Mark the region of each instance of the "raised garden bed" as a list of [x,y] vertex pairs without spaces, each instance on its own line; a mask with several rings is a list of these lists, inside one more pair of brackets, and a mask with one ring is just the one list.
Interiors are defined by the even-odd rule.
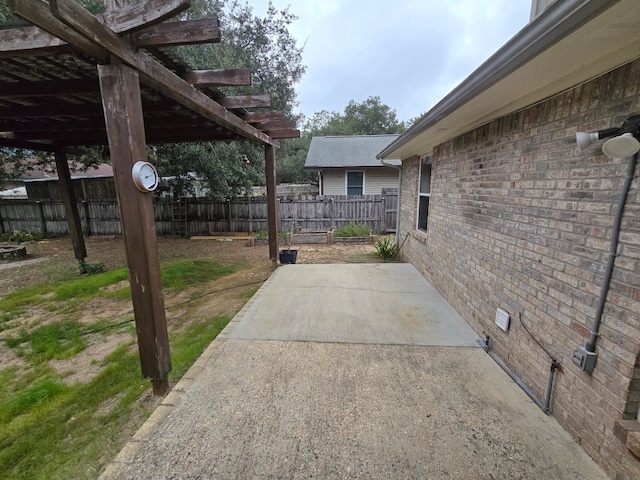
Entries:
[[21,245],[0,245],[0,260],[13,260],[22,259],[26,257],[26,247]]

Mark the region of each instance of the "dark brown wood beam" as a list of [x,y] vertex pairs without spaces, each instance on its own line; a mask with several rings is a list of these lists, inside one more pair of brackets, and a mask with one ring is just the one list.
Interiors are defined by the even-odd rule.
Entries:
[[141,29],[150,27],[161,23],[187,10],[191,5],[191,0],[146,0],[132,3],[125,5],[121,8],[114,10],[98,16],[99,20],[110,29],[118,33],[132,32]]
[[291,121],[279,120],[281,121],[270,121],[255,123],[254,125],[259,129],[263,131],[289,130],[295,129],[295,124]]
[[229,69],[227,70],[198,70],[188,71],[182,74],[183,79],[193,85],[199,87],[241,86],[251,86],[251,74],[249,69]]
[[276,172],[275,147],[269,145],[265,147],[265,166],[267,195],[267,218],[269,249],[270,259],[274,268],[277,266],[278,252],[278,219],[276,181]]
[[[38,26],[47,29],[49,24],[59,20],[66,24],[72,30],[81,34],[94,43],[108,50],[111,54],[138,71],[141,81],[148,85],[167,97],[171,98],[198,114],[210,119],[250,140],[259,142],[266,145],[272,144],[272,140],[262,132],[238,118],[212,99],[197,90],[178,76],[143,52],[136,52],[133,47],[104,25],[87,11],[72,0],[50,0],[51,18],[40,18],[41,22]],[[20,0],[21,4],[31,5],[36,0]]]
[[263,122],[284,120],[284,114],[281,112],[238,112],[238,116],[239,116],[249,123],[253,124]]
[[271,107],[271,102],[270,95],[246,95],[244,96],[232,96],[219,98],[219,103],[224,107],[230,109],[257,108],[267,108]]
[[[141,29],[140,35],[146,30],[176,15],[189,8],[192,0],[149,0],[126,5],[119,9],[97,16],[104,23],[114,32],[124,33]],[[4,56],[25,54],[32,55],[41,55],[48,54],[61,48],[68,48],[68,43],[50,30],[45,30],[37,26],[25,26],[0,31],[0,57]],[[202,40],[204,32],[197,33],[195,27],[191,27],[190,33],[198,35],[196,43],[206,43]],[[9,0],[9,5],[21,3],[23,0]],[[211,35],[212,26],[208,26],[207,34]],[[26,19],[32,23],[40,25],[35,21]],[[217,18],[214,22],[217,30]],[[16,15],[21,15],[15,10]],[[178,31],[183,27],[177,27]]]
[[273,131],[265,131],[266,134],[275,139],[294,138],[300,138],[301,135],[299,130],[277,130]]
[[73,186],[66,152],[62,149],[55,152],[56,168],[64,205],[75,258],[82,263],[87,256],[86,246],[84,240],[80,218],[77,205],[77,200]]
[[144,29],[132,35],[131,40],[133,44],[139,47],[153,47],[187,45],[210,43],[216,43],[220,42],[220,31],[217,19],[202,19],[198,20],[193,20],[177,22],[169,22]]
[[0,82],[0,98],[13,97],[28,97],[47,96],[70,95],[99,92],[99,85],[96,78],[85,78],[81,79],[52,80],[38,81]]
[[35,142],[27,141],[19,139],[11,138],[5,138],[0,136],[0,146],[11,148],[17,148],[37,151],[54,153],[59,150],[59,147],[54,144],[50,142],[45,143],[41,142]]
[[40,54],[44,55],[68,46],[66,42],[38,27],[32,26],[24,26],[15,28],[0,30],[0,58],[8,56],[15,56],[20,54],[27,55],[31,55]]
[[8,0],[8,4],[11,11],[16,15],[21,17],[39,27],[45,24],[46,26],[45,30],[50,34],[76,47],[100,62],[107,62],[109,59],[109,54],[107,50],[99,46],[94,42],[90,41],[84,36],[72,30],[64,23],[52,16],[47,4],[39,0]]
[[171,368],[171,362],[165,312],[162,290],[152,194],[137,189],[131,175],[133,165],[138,161],[147,161],[146,146],[138,74],[125,64],[98,66],[106,124],[125,245],[142,372],[143,377],[152,379],[154,393],[164,393],[168,387],[167,375]]
[[[99,104],[75,104],[59,102],[48,104],[44,107],[40,106],[22,106],[0,107],[0,119],[16,119],[33,118],[64,117],[73,116],[77,117],[98,116],[103,116],[102,106]],[[143,102],[143,108],[146,113],[173,113],[180,106],[170,101],[163,101],[158,103],[153,103]]]

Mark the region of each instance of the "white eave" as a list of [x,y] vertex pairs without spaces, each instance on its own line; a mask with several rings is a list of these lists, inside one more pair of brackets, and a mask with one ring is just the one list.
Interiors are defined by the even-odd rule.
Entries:
[[522,30],[402,135],[377,156],[382,159],[401,158],[431,153],[434,147],[493,120],[541,101],[640,57],[640,9],[637,0],[562,0],[554,3],[545,12]]

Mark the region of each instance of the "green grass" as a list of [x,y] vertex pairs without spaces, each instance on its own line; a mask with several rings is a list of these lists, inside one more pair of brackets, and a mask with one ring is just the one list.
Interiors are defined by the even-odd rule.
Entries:
[[[103,461],[113,458],[126,438],[135,432],[121,429],[135,418],[141,421],[151,413],[140,399],[150,391],[150,381],[142,379],[138,352],[133,341],[122,345],[102,361],[100,374],[88,383],[68,385],[48,364],[47,360],[70,358],[86,347],[87,331],[95,335],[111,334],[110,321],[102,319],[91,325],[83,325],[76,321],[67,320],[22,331],[4,340],[7,345],[28,361],[28,367],[0,370],[0,479],[97,479]],[[68,314],[95,296],[129,298],[129,286],[110,291],[104,289],[127,279],[127,271],[123,268],[104,273],[65,280],[53,285],[41,285],[8,295],[0,300],[0,328],[29,307],[36,305],[49,312]],[[169,378],[173,383],[180,379],[206,347],[230,321],[230,317],[216,317],[192,323],[169,335],[173,368]],[[161,264],[163,288],[168,291],[180,291],[234,272],[242,266],[224,266],[209,260],[174,260]],[[134,329],[131,324],[118,329]]]
[[[0,370],[0,478],[11,479],[97,478],[99,459],[103,456],[113,457],[119,446],[113,446],[112,438],[116,437],[125,419],[140,408],[139,399],[150,387],[148,381],[141,379],[138,350],[125,343],[104,360],[102,372],[89,383],[67,386],[50,370],[26,384],[20,384],[16,370]],[[229,322],[230,317],[216,317],[193,324],[170,336],[173,370],[169,376],[173,383],[182,377],[207,346]],[[98,414],[98,408],[107,402],[113,403],[108,411]],[[139,413],[147,417],[151,412],[143,411]]]
[[42,326],[30,331],[23,330],[15,337],[9,337],[5,338],[5,342],[8,347],[16,349],[18,355],[26,357],[35,363],[41,363],[49,360],[53,358],[60,359],[68,358],[76,354],[85,348],[85,344],[80,331],[85,327],[76,321],[68,321],[64,322]]
[[[99,296],[124,300],[130,299],[130,289],[128,285],[124,286],[113,291],[106,291],[105,288],[128,279],[128,274],[126,266],[118,269],[106,272],[59,282],[55,285],[43,284],[12,293],[0,300],[0,331],[6,329],[9,321],[23,313],[27,307],[40,305],[54,300],[65,304],[50,303],[45,307],[49,311],[55,311],[60,308],[69,309],[82,304],[94,297]],[[235,266],[224,266],[212,260],[172,260],[161,264],[161,272],[163,288],[169,290],[181,290],[187,287],[206,282],[234,272],[239,267]]]

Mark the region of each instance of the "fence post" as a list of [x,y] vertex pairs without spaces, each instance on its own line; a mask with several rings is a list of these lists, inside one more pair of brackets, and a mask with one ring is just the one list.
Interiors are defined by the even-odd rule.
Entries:
[[2,205],[0,205],[0,234],[2,234],[6,233],[5,229],[4,222],[2,214]]
[[91,236],[92,234],[91,223],[90,210],[88,202],[84,200],[80,203],[82,203],[84,215],[85,219],[86,227],[85,231],[87,236]]
[[44,214],[44,210],[43,205],[41,201],[36,201],[36,203],[38,207],[38,212],[39,216],[41,233],[43,234],[47,234],[47,230],[46,221]]
[[228,216],[227,214],[228,220],[228,231],[231,232],[232,232],[232,227],[231,210],[232,212],[231,204],[231,200],[230,198],[227,202]]

